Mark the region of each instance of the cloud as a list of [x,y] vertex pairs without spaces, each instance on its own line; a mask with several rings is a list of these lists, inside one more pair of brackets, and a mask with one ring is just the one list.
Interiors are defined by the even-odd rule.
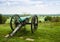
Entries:
[[40,1],[36,1],[38,2],[34,1],[36,2],[29,0],[7,0],[9,1],[3,0],[5,1],[0,1],[0,5],[3,6],[1,5],[13,6],[18,6],[16,5],[21,6],[28,6],[31,5],[29,6],[37,4],[42,4],[44,2]]
[[60,13],[59,10],[60,12],[60,7],[59,9],[60,5],[60,1],[56,1],[50,0],[46,1],[48,0],[1,0],[3,1],[0,0],[0,12],[3,13],[7,13],[5,14],[12,13],[10,14],[15,13],[29,13],[34,14],[32,13],[37,14],[37,13],[40,14],[47,14],[50,13],[48,14],[53,13]]

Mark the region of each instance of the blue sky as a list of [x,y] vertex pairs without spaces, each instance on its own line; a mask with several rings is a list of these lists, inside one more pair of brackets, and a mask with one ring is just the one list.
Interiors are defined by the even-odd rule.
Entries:
[[60,0],[0,0],[0,13],[5,14],[19,14],[23,13],[32,14],[60,14]]

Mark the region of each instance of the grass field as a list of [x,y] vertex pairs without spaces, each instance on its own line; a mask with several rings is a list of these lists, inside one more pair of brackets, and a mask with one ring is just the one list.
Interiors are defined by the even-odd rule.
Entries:
[[[28,25],[26,26],[26,30],[23,29],[15,34],[14,36],[9,38],[5,38],[5,34],[6,35],[11,32],[11,30],[9,24],[0,24],[0,42],[60,42],[60,22],[54,22],[52,23],[49,22],[45,23],[39,23],[39,25],[37,30],[33,35],[31,32],[30,26]],[[30,38],[34,40],[35,41],[30,41],[25,39]]]

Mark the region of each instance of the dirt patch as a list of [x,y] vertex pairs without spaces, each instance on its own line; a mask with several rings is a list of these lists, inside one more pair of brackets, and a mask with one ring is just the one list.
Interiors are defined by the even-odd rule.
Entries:
[[19,37],[22,39],[23,39],[23,37]]
[[34,39],[30,38],[26,38],[27,41],[34,41]]

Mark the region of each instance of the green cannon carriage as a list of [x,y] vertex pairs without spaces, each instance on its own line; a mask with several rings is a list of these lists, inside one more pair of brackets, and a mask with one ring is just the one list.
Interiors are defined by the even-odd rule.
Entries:
[[[24,26],[28,24],[31,25],[31,32],[33,33],[37,30],[38,26],[38,19],[37,15],[31,16],[27,16],[21,17],[18,15],[13,15],[11,18],[10,22],[10,26],[12,30],[12,32],[8,35],[4,36],[7,37],[12,36],[20,29]],[[31,22],[30,23],[30,21],[31,21]]]

